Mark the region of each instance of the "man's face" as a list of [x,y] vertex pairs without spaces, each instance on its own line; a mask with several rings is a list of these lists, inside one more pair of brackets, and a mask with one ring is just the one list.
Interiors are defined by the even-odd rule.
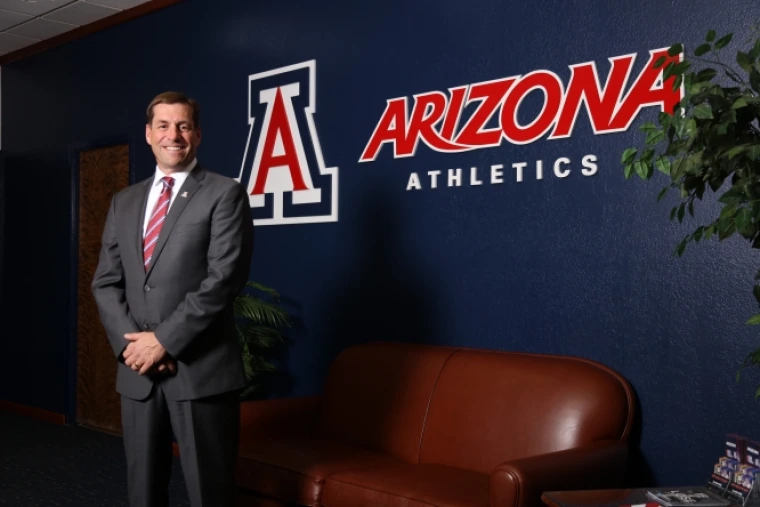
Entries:
[[200,143],[201,137],[200,127],[196,128],[192,119],[192,109],[187,105],[178,103],[176,104],[158,104],[154,106],[152,123],[146,126],[146,142],[150,144],[159,168],[165,173],[181,171],[194,160],[197,148]]

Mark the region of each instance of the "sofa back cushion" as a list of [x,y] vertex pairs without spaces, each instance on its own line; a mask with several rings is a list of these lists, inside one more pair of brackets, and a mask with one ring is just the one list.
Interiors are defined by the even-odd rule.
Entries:
[[386,342],[374,342],[351,347],[343,351],[332,364],[326,381],[322,405],[316,427],[316,436],[388,453],[411,463],[418,463],[424,421],[436,380],[446,360],[457,349]]
[[628,382],[612,370],[595,362],[569,357],[470,350],[461,350],[452,355],[442,371],[433,395],[423,437],[420,462],[455,466],[487,473],[500,463],[524,457],[572,448],[600,440],[619,440],[628,438],[633,412],[633,396]]

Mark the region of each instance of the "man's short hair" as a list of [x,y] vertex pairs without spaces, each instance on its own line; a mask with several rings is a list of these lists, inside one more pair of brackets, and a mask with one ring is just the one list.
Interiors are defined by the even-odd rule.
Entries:
[[200,127],[200,109],[197,102],[183,93],[174,91],[166,91],[156,96],[150,103],[147,109],[146,114],[147,124],[151,126],[154,115],[154,107],[159,104],[184,104],[190,107],[192,112],[193,127],[196,128]]

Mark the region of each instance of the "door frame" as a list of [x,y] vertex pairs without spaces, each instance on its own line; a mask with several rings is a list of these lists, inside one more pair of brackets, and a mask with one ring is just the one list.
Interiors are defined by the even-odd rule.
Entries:
[[69,159],[71,170],[70,207],[70,226],[69,263],[70,269],[68,314],[69,312],[69,341],[67,349],[67,380],[65,410],[65,421],[67,425],[75,425],[77,413],[78,313],[79,253],[79,239],[80,175],[79,156],[82,151],[108,147],[118,145],[127,144],[129,156],[129,185],[135,184],[135,141],[134,136],[111,136],[83,143],[69,145]]
[[0,316],[3,312],[4,290],[5,270],[6,268],[4,264],[5,240],[5,228],[6,214],[7,212],[5,208],[6,196],[5,175],[6,167],[5,163],[6,159],[6,153],[0,149]]

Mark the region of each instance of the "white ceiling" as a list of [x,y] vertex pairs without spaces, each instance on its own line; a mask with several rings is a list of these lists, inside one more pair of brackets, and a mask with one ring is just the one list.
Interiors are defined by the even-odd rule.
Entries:
[[0,56],[12,52],[99,20],[144,3],[151,0],[0,0]]

